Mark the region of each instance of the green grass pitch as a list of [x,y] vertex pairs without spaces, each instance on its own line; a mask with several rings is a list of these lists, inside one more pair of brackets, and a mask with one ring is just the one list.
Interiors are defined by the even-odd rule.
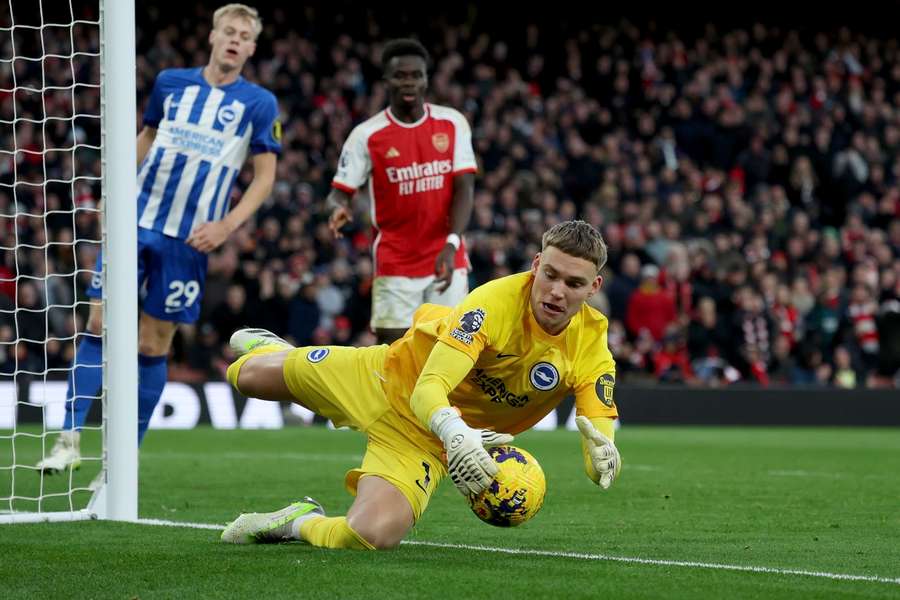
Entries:
[[[450,482],[444,482],[406,544],[394,551],[372,553],[315,549],[299,543],[242,547],[219,544],[217,530],[99,522],[0,526],[0,598],[253,598],[692,598],[900,598],[900,431],[892,429],[734,428],[645,427],[625,426],[616,438],[626,466],[612,490],[603,493],[584,478],[577,432],[530,432],[514,442],[535,454],[547,474],[548,490],[545,506],[534,520],[516,529],[495,529],[478,521]],[[243,511],[271,511],[307,494],[319,499],[331,514],[344,514],[352,499],[343,489],[343,472],[359,464],[365,439],[357,433],[311,426],[272,431],[150,431],[140,458],[140,517],[221,525]],[[17,439],[15,456],[20,464],[32,464],[41,448],[32,441]],[[39,479],[34,473],[17,469],[16,493],[35,491]],[[76,483],[87,485],[97,465],[86,465],[75,474]],[[0,495],[9,496],[10,472],[0,470]],[[59,491],[63,478],[45,479],[45,491]],[[10,441],[4,441],[0,456],[10,461]],[[84,505],[86,494],[75,494],[74,503]],[[97,433],[84,445],[97,448]],[[870,579],[838,579],[839,574]],[[737,570],[755,566],[772,571]],[[20,500],[17,509],[32,507]]]

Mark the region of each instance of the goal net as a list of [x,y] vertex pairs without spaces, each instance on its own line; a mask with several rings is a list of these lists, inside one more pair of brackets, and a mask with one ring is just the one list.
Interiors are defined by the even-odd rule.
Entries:
[[[117,345],[107,343],[114,326],[106,316],[114,289],[106,283],[117,274],[111,271],[108,256],[122,256],[108,245],[107,232],[115,229],[102,208],[111,192],[109,177],[117,168],[134,178],[134,159],[127,168],[110,161],[117,155],[109,145],[111,81],[109,28],[101,25],[115,4],[128,5],[128,0],[8,0],[0,9],[0,522],[67,520],[108,516],[110,461],[115,446],[110,419],[110,361]],[[94,404],[80,435],[80,464],[51,473],[37,466],[51,454],[56,439],[72,421],[65,424],[68,380],[86,364],[78,345],[89,332],[87,326],[90,302],[84,292],[93,278],[104,283],[104,315],[102,339],[104,375],[100,386],[75,399]],[[131,106],[131,122],[117,121],[134,145],[134,95],[116,88]],[[125,7],[132,44],[123,53],[131,59],[133,91],[133,7]],[[103,246],[104,268],[97,269],[96,260]],[[131,399],[136,393],[136,376],[131,382]],[[135,424],[132,418],[130,432],[134,446]],[[120,490],[129,482],[117,478]]]

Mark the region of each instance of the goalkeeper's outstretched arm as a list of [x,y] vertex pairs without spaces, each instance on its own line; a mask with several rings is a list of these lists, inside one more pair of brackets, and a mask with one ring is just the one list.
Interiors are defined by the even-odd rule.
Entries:
[[590,418],[583,416],[578,416],[575,421],[582,436],[582,447],[584,466],[587,476],[596,484],[604,489],[608,489],[616,479],[621,469],[622,461],[614,442],[615,432],[613,419],[608,417],[598,417]]
[[420,374],[410,400],[412,410],[424,427],[430,430],[443,442],[447,455],[449,475],[459,491],[465,495],[479,493],[488,486],[499,469],[484,447],[511,443],[513,436],[492,431],[471,428],[463,421],[458,410],[449,405],[448,394],[461,382],[474,366],[474,361],[469,355],[439,341],[434,346]]

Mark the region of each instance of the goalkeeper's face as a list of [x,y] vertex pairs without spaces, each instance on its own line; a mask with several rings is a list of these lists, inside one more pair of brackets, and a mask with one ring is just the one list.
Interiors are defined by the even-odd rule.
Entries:
[[239,16],[234,15],[223,17],[216,28],[209,33],[209,42],[212,48],[211,61],[223,71],[227,72],[236,70],[240,71],[246,62],[253,54],[256,48],[256,38],[252,20]]
[[591,261],[570,255],[553,246],[548,246],[545,250],[535,256],[532,266],[534,281],[531,289],[530,300],[532,311],[538,323],[544,330],[553,335],[560,333],[568,324],[571,319],[581,308],[584,302],[599,290],[602,280],[595,265]]

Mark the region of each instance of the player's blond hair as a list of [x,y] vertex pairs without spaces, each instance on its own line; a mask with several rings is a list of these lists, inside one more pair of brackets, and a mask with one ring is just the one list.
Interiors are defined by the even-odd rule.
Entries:
[[569,255],[587,260],[595,264],[599,273],[607,260],[607,247],[599,231],[589,223],[580,220],[566,221],[557,224],[543,234],[542,241],[542,251],[548,247],[552,246]]
[[243,18],[250,20],[253,24],[253,29],[254,39],[257,39],[262,30],[262,21],[256,8],[239,3],[230,3],[219,8],[214,12],[213,19],[213,28],[217,30],[223,18],[231,16]]

